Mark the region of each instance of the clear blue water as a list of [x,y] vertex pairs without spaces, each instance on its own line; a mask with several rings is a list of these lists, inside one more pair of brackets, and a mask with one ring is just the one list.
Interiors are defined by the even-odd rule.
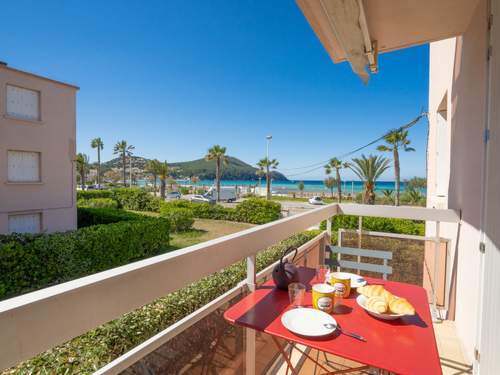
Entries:
[[[299,191],[298,186],[299,181],[277,181],[272,183],[272,190],[285,192],[290,191]],[[304,180],[304,191],[311,192],[330,192],[324,185],[323,181],[319,180]],[[359,181],[342,181],[342,188],[345,193],[355,192],[356,193],[363,191],[363,182]],[[258,186],[259,182],[258,180],[222,180],[221,183],[224,186]],[[383,190],[395,190],[395,181],[377,181],[375,188],[375,192],[380,192]],[[201,180],[195,185],[200,186],[212,186],[215,182],[212,180]],[[177,182],[181,185],[193,185],[189,180],[180,180]],[[146,182],[143,180],[139,180],[139,185],[143,186]],[[265,188],[265,179],[262,179],[261,186]],[[404,191],[404,182],[401,182],[401,191]],[[336,187],[333,191],[336,192]]]

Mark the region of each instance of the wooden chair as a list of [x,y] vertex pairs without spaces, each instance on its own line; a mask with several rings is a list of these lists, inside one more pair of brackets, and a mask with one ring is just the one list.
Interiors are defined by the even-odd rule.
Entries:
[[[382,274],[384,280],[387,280],[387,275],[392,274],[392,267],[388,265],[388,260],[392,260],[392,252],[388,251],[355,248],[336,246],[326,246],[325,262],[328,262],[331,268],[337,267],[337,271],[341,271],[341,268],[355,269],[359,271],[368,271]],[[361,257],[380,259],[383,259],[383,264],[379,264],[365,263],[361,262]],[[357,256],[357,261],[343,260],[341,255]],[[332,254],[337,254],[336,259],[332,258]]]

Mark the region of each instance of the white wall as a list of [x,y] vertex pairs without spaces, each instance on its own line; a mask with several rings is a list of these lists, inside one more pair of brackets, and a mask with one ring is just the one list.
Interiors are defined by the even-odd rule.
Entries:
[[[479,235],[481,207],[481,170],[483,158],[483,130],[485,125],[486,83],[487,19],[486,0],[481,0],[466,32],[463,36],[433,43],[430,48],[429,122],[428,183],[429,207],[451,208],[462,210],[462,221],[459,230],[456,225],[441,224],[441,233],[443,237],[452,239],[447,267],[448,284],[456,283],[456,295],[455,316],[457,332],[462,342],[465,356],[472,363],[477,328],[475,324],[478,312],[480,273]],[[436,197],[436,164],[443,161],[437,159],[437,148],[447,146],[436,144],[437,111],[445,106],[447,110],[447,122],[450,132],[450,169],[448,193],[447,197]],[[431,223],[426,229],[430,236],[435,230]]]

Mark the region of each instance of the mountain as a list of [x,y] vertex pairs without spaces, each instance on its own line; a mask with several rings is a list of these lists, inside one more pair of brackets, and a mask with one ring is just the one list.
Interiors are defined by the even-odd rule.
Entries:
[[[204,158],[191,161],[168,163],[170,168],[170,175],[175,178],[188,178],[195,175],[201,179],[215,179],[215,161],[206,161]],[[258,178],[256,174],[257,168],[254,167],[234,157],[227,156],[228,164],[223,166],[222,175],[222,179],[227,180],[257,180]],[[116,158],[109,161],[102,163],[101,168],[102,172],[115,168],[121,169],[122,165],[120,158]],[[137,156],[133,156],[133,167],[143,171],[148,159]],[[282,174],[273,170],[273,179],[277,181],[287,181],[287,178]],[[90,167],[95,168],[97,164],[93,163]]]

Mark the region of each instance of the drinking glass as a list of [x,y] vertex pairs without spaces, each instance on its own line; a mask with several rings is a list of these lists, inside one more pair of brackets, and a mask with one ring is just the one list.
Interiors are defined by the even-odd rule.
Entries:
[[330,272],[330,266],[325,264],[320,264],[316,266],[316,282],[321,283],[326,283],[327,281],[327,276]]
[[288,285],[289,299],[290,303],[294,309],[295,308],[296,308],[304,306],[304,299],[306,288],[304,284],[298,283],[292,283]]

